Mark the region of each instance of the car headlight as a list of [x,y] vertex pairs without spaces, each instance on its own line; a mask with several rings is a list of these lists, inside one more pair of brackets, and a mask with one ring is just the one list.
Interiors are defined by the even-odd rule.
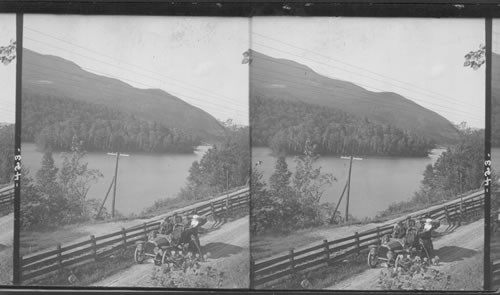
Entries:
[[158,254],[160,252],[160,248],[159,247],[155,247],[153,250],[154,254]]

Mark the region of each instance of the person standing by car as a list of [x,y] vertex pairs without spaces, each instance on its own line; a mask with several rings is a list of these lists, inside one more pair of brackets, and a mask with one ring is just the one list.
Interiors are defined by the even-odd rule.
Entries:
[[434,228],[433,224],[433,220],[429,218],[428,217],[425,221],[423,228],[419,236],[423,243],[424,250],[428,256],[430,258],[434,257],[434,250],[432,240],[432,231]]

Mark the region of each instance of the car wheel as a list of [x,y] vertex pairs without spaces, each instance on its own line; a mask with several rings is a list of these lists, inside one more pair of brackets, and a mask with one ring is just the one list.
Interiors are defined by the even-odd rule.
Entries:
[[375,268],[377,266],[378,260],[377,255],[374,253],[371,252],[371,250],[368,254],[368,259],[367,257],[368,264],[371,268]]
[[134,254],[134,259],[136,263],[141,264],[144,262],[144,254],[143,250],[141,250],[137,248],[136,247]]

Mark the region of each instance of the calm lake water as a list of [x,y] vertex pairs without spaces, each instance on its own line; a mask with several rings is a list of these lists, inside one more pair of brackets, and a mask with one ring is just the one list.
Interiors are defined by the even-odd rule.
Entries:
[[[414,192],[418,190],[420,182],[423,178],[423,173],[427,165],[435,162],[439,156],[444,150],[438,149],[432,151],[430,157],[418,158],[378,157],[364,158],[360,161],[353,160],[351,180],[351,187],[349,213],[358,218],[373,217],[379,212],[387,208],[391,203],[409,199],[413,196]],[[337,203],[344,187],[348,176],[349,160],[345,160],[338,157],[328,156],[319,159],[315,166],[321,166],[323,172],[331,173],[338,180],[326,188],[322,200]],[[264,180],[268,181],[273,171],[276,159],[272,157],[270,148],[252,148],[252,163],[263,161],[257,168],[264,173]],[[290,171],[294,172],[295,164],[292,157],[288,157],[287,162]],[[343,217],[345,213],[345,195],[339,208]]]
[[[120,157],[119,162],[116,201],[116,209],[124,214],[139,213],[145,208],[153,204],[155,200],[174,197],[186,183],[189,169],[193,161],[199,160],[210,147],[201,145],[193,154],[178,154],[160,155],[132,154],[128,157]],[[88,193],[88,198],[104,199],[113,177],[115,168],[116,158],[105,153],[88,153],[84,158],[84,162],[87,162],[90,169],[98,169],[105,176],[94,183]],[[22,162],[24,166],[30,169],[30,173],[33,178],[40,167],[43,154],[36,150],[36,145],[23,143],[22,148]],[[57,167],[61,168],[63,159],[60,153],[54,153],[54,159]],[[111,207],[112,190],[105,205],[110,211]]]

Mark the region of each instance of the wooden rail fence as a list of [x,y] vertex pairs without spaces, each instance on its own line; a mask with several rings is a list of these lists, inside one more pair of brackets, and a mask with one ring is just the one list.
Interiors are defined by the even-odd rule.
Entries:
[[[325,240],[315,246],[305,249],[299,250],[291,249],[288,254],[255,262],[251,258],[251,272],[250,276],[251,280],[252,288],[266,287],[277,283],[280,281],[293,275],[323,267],[333,265],[356,253],[360,253],[367,250],[370,245],[378,245],[381,239],[384,235],[392,233],[394,223],[382,225],[374,229],[369,230],[346,237],[331,241]],[[471,218],[477,218],[484,213],[484,192],[477,192],[472,194],[442,205],[437,208],[423,211],[410,216],[415,219],[419,219],[429,216],[434,219],[445,220],[450,224],[456,222],[460,223]]]
[[11,211],[13,207],[14,197],[14,186],[12,185],[8,185],[1,188],[0,189],[0,211]]
[[60,243],[55,249],[34,255],[21,258],[21,280],[24,282],[38,278],[66,267],[89,263],[114,254],[117,250],[122,249],[135,244],[136,241],[147,239],[148,232],[152,230],[158,230],[163,219],[167,216],[171,216],[188,214],[209,215],[226,215],[233,210],[244,207],[248,208],[249,196],[249,189],[248,187],[217,198],[209,202],[203,202],[204,204],[182,211],[177,210],[175,213],[168,214],[161,219],[134,226],[129,228],[123,228],[119,231],[100,236],[92,236],[87,240],[69,245],[62,246]]

